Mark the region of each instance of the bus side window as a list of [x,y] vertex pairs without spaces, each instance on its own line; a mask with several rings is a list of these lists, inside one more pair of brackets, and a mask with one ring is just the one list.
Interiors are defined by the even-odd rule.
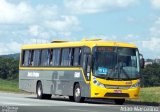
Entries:
[[74,57],[73,62],[73,66],[77,66],[81,65],[81,48],[75,48],[74,51]]
[[69,56],[69,48],[63,48],[62,51],[61,66],[69,66],[70,65]]
[[22,53],[21,62],[21,66],[24,66],[25,60],[25,50],[23,50]]
[[59,66],[60,64],[60,49],[58,48],[54,49],[53,48],[52,57],[52,66]]
[[53,53],[53,49],[49,49],[49,65],[52,65]]
[[68,59],[69,63],[68,61],[69,65],[67,66],[73,66],[73,62],[74,54],[74,48],[69,48],[69,61]]
[[39,65],[40,57],[40,50],[34,50],[33,62],[33,66],[38,66]]
[[29,64],[29,50],[25,50],[24,58],[24,62],[23,66],[28,66]]
[[34,54],[34,50],[30,50],[29,53],[29,61],[28,59],[29,63],[29,66],[33,66],[33,60]]
[[41,53],[40,64],[42,66],[48,66],[49,64],[49,58],[48,54],[49,56],[48,49],[43,49]]

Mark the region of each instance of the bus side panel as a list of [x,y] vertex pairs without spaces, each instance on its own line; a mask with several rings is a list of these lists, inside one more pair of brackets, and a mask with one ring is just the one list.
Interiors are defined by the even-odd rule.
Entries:
[[55,81],[54,86],[55,89],[54,94],[57,94],[69,96],[73,96],[73,92],[74,86],[75,83],[79,83],[82,90],[81,96],[82,95],[84,97],[90,97],[90,86],[88,83],[87,85],[83,76],[82,71],[78,70],[80,71],[76,70],[78,71],[71,71],[67,70],[65,71],[55,71],[53,72],[54,76],[53,81],[54,83]]
[[19,73],[19,89],[29,92],[36,92],[36,86],[37,80],[34,78],[27,77],[27,73],[31,71],[26,71],[28,72],[20,70]]
[[53,70],[53,71],[33,70],[35,71],[27,70],[20,70],[19,77],[19,88],[26,91],[31,92],[36,92],[36,85],[38,80],[41,81],[43,88],[43,93],[48,94],[54,94],[61,95],[72,96],[73,94],[74,85],[76,82],[80,84],[82,91],[81,95],[84,97],[90,97],[90,88],[89,84],[86,84],[86,83],[83,76],[82,72],[80,70],[74,71],[76,70],[69,71],[71,70],[59,71]]
[[52,71],[48,71],[32,70],[20,70],[19,75],[19,88],[25,91],[30,92],[36,92],[36,88],[38,80],[39,81],[41,81],[43,88],[43,92],[46,94],[52,94],[52,89],[53,91],[52,85],[53,81],[52,83]]

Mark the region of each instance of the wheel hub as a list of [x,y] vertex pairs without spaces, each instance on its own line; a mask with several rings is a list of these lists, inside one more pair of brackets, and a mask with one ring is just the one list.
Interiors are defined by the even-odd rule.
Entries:
[[39,86],[38,91],[38,95],[41,96],[41,90]]
[[77,88],[75,91],[75,96],[78,97],[80,96],[80,88]]

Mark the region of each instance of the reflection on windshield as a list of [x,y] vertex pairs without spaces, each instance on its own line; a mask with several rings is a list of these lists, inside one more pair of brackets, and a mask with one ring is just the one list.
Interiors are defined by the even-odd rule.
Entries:
[[[139,64],[138,51],[137,49],[129,48],[121,48],[103,47],[98,47],[94,49],[94,56],[93,54],[94,60],[93,73],[96,77],[105,78],[109,80],[110,79],[125,80],[130,79],[134,79],[139,78]],[[109,50],[107,49],[105,48],[109,48]]]

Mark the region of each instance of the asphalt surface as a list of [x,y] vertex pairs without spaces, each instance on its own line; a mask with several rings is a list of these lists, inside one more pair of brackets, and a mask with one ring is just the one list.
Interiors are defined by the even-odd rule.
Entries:
[[[0,92],[0,112],[125,112],[132,111],[143,112],[143,111],[147,112],[146,109],[146,108],[148,109],[153,108],[148,106],[141,106],[125,104],[123,106],[121,105],[116,105],[111,101],[92,100],[90,99],[86,100],[85,103],[77,103],[69,101],[67,97],[61,97],[53,96],[52,99],[48,100],[43,100],[37,99],[35,94],[18,94],[12,93]],[[154,108],[151,110],[155,109],[155,111],[153,112],[157,112],[160,111],[159,107],[153,107]],[[148,112],[150,112],[152,111],[148,110]]]

